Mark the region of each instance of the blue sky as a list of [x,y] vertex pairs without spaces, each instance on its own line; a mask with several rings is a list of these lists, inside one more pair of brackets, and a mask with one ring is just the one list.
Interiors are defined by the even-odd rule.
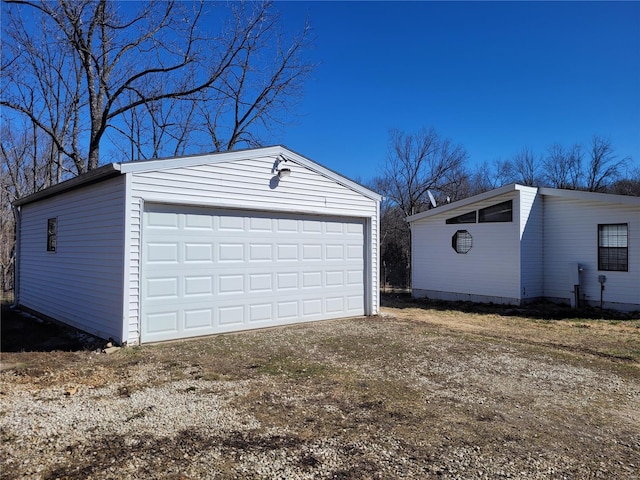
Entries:
[[321,64],[305,85],[304,97],[296,109],[295,123],[283,130],[273,143],[280,143],[347,176],[365,181],[377,175],[387,153],[389,128],[410,132],[432,126],[443,136],[463,145],[469,154],[470,164],[509,158],[526,146],[540,155],[553,143],[587,145],[594,133],[610,139],[620,157],[631,156],[635,167],[640,166],[640,2],[323,2],[280,1],[275,4],[288,28],[299,29],[308,15],[315,39],[314,48],[308,56]]

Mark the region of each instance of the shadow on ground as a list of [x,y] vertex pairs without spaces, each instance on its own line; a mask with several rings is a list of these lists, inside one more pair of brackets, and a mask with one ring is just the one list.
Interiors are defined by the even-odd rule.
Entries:
[[106,341],[60,323],[48,320],[44,320],[23,312],[9,308],[10,307],[2,304],[0,326],[0,352],[37,352],[93,350],[104,347]]

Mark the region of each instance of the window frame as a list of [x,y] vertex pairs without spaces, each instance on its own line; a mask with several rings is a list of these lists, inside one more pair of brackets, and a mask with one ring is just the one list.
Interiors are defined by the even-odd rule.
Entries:
[[[473,245],[473,238],[471,234],[466,230],[457,230],[452,236],[452,247],[457,254],[466,254],[472,249]],[[468,236],[462,244],[458,241],[459,235],[463,235]]]
[[[477,223],[477,212],[478,211],[474,210],[454,217],[447,218],[445,221],[445,224],[468,224]],[[473,219],[470,218],[473,217]]]
[[56,253],[57,249],[58,218],[57,217],[47,218],[47,241],[46,248],[47,252],[52,253]]
[[[478,223],[506,223],[513,222],[513,201],[514,200],[510,199],[478,210]],[[499,215],[504,214],[500,211],[506,208],[508,204],[509,210],[509,219],[498,219],[486,218],[487,211],[491,212],[488,215]],[[492,213],[491,210],[498,210]]]
[[[629,230],[628,223],[615,223],[611,224],[597,224],[597,263],[598,271],[619,272],[628,272],[629,264]],[[624,238],[625,246],[618,246],[602,245],[602,239],[612,241],[615,237],[617,243],[619,238]],[[617,229],[624,226],[624,235],[615,234],[603,232],[606,227],[616,227]],[[614,255],[610,254],[612,250],[616,251]],[[624,255],[619,254],[624,250]],[[603,237],[603,234],[608,236]]]

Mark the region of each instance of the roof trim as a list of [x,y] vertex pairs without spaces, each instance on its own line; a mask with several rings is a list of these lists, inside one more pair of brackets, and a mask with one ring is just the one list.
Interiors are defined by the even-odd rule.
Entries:
[[77,176],[34,193],[25,197],[20,198],[13,202],[13,206],[20,206],[38,201],[58,194],[70,190],[78,188],[102,181],[117,176],[121,174],[117,165],[111,163]]
[[305,167],[314,172],[329,178],[343,186],[357,192],[366,197],[379,202],[382,200],[382,196],[358,183],[299,154],[282,145],[274,146],[190,155],[188,156],[113,163],[108,164],[15,201],[13,205],[20,206],[50,197],[68,190],[82,187],[122,174],[143,172],[208,164],[223,163],[266,157],[273,157],[274,159],[280,155]]
[[640,205],[640,197],[625,195],[619,195],[596,192],[583,191],[577,190],[559,189],[543,187],[538,190],[541,195],[588,201],[595,201],[607,203],[611,203],[631,205]]
[[134,173],[168,169],[209,164],[222,163],[268,156],[278,156],[282,147],[276,146],[274,147],[264,147],[249,149],[244,149],[220,152],[213,152],[183,156],[151,159],[121,162],[117,163],[119,169],[124,173]]
[[438,207],[407,217],[406,221],[410,223],[419,220],[448,212],[454,209],[456,209],[508,193],[519,190],[530,189],[536,190],[536,187],[528,187],[513,183],[496,189],[492,190],[470,197],[465,198],[442,206]]

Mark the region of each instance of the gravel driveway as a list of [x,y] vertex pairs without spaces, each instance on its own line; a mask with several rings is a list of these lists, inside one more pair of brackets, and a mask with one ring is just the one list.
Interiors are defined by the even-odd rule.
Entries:
[[2,353],[0,424],[0,478],[155,479],[275,479],[508,478],[529,479],[640,478],[640,323],[590,320],[547,321],[518,317],[436,310],[409,304],[384,308],[381,317],[348,319],[124,349],[110,355],[93,351]]

